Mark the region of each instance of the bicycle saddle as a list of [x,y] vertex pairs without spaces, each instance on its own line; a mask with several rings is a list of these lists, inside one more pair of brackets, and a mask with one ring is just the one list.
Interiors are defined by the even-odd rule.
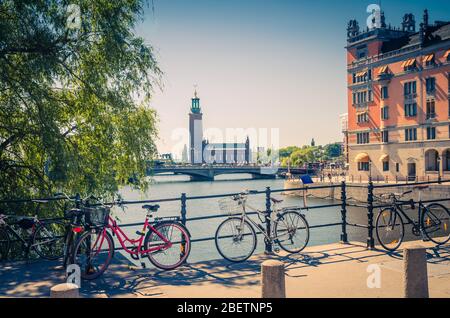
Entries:
[[161,207],[157,204],[155,205],[143,205],[142,208],[153,212],[155,212]]
[[429,188],[429,186],[427,185],[423,185],[425,186],[415,186],[414,189],[423,190]]
[[279,200],[271,197],[272,198],[270,198],[273,203],[279,203],[283,202],[283,200]]

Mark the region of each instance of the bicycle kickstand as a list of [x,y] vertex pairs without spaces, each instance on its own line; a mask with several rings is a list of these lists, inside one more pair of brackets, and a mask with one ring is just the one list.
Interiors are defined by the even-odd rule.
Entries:
[[136,254],[138,255],[138,261],[139,261],[142,268],[145,269],[146,269],[146,265],[144,261],[143,262],[142,257],[140,253]]

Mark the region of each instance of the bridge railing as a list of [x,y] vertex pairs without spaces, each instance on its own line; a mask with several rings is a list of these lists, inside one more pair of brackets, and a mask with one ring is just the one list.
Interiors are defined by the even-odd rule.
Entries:
[[[334,207],[338,207],[337,211],[340,221],[334,222],[314,224],[309,227],[312,229],[319,228],[340,227],[340,234],[336,241],[340,241],[344,243],[348,242],[348,227],[353,227],[367,230],[367,248],[373,249],[375,246],[373,231],[374,210],[388,206],[385,204],[376,204],[374,194],[374,189],[387,189],[393,187],[410,187],[420,185],[427,185],[449,183],[450,180],[440,180],[436,181],[398,184],[375,184],[370,181],[367,185],[357,184],[348,184],[344,181],[336,184],[320,185],[309,185],[297,188],[281,189],[272,189],[269,187],[263,190],[257,191],[250,195],[264,195],[265,228],[265,232],[270,236],[272,224],[271,223],[271,217],[273,206],[271,199],[272,194],[287,192],[301,192],[304,198],[306,192],[323,189],[334,189],[340,192],[338,197],[328,203],[324,204],[309,205],[305,206],[300,204],[294,207],[309,210],[314,210]],[[182,223],[188,227],[191,222],[199,222],[219,218],[226,218],[230,214],[219,213],[202,216],[189,216],[189,208],[188,202],[198,200],[215,200],[240,194],[242,192],[235,192],[231,193],[227,193],[199,196],[189,196],[184,193],[177,197],[161,199],[137,200],[123,200],[119,203],[124,206],[141,204],[171,202],[179,202],[179,212],[178,216]],[[365,224],[352,223],[347,220],[348,207],[355,207],[362,208],[367,210],[367,218]],[[360,202],[350,202],[348,194],[350,188],[359,188],[367,190],[367,200]],[[59,198],[42,198],[40,199],[28,199],[0,200],[0,205],[11,203],[17,204],[42,200],[62,200]],[[214,236],[194,237],[191,242],[195,243],[214,240]],[[442,202],[446,201],[450,203],[450,195],[444,198],[426,200],[422,200],[421,203]],[[272,242],[265,241],[265,253],[271,253],[273,249]],[[143,226],[143,222],[121,224],[121,227]],[[250,211],[248,215],[256,215],[257,211]],[[260,230],[256,229],[258,234],[262,234]],[[107,204],[114,204],[117,202],[111,202]]]

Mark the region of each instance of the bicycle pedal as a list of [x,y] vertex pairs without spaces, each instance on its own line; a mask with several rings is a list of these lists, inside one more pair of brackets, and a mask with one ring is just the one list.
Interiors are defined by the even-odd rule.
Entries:
[[280,248],[274,248],[274,250],[272,250],[276,253],[279,253],[280,252]]

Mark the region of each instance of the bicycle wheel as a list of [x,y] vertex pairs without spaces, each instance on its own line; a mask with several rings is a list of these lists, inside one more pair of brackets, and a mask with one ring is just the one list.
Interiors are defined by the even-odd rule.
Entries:
[[64,252],[64,246],[66,226],[63,222],[57,221],[49,223],[41,223],[34,232],[32,244],[35,250],[39,256],[45,259],[52,260],[58,259],[63,256]]
[[[181,223],[173,222],[162,222],[154,226],[154,230],[148,232],[144,241],[144,250],[147,250],[155,248],[160,248],[157,250],[147,254],[149,261],[155,266],[161,269],[168,270],[174,269],[183,264],[189,255],[191,249],[190,236],[188,231]],[[172,244],[166,244],[159,235],[163,236],[167,240]]]
[[402,219],[399,213],[395,210],[391,208],[387,208],[382,210],[381,210],[377,217],[376,222],[376,233],[378,240],[384,249],[391,251],[395,251],[401,244],[403,240],[404,234],[404,224]]
[[422,228],[425,235],[433,242],[438,245],[446,244],[450,239],[450,214],[447,208],[442,205],[437,203],[433,203],[425,207],[423,212],[422,219]]
[[309,241],[309,226],[306,220],[299,212],[295,211],[288,211],[283,212],[278,218],[274,226],[274,232],[279,245],[282,249],[289,253],[297,253],[301,251],[305,248]]
[[9,252],[10,246],[10,239],[7,231],[5,228],[1,227],[0,230],[0,261],[2,260],[6,260]]
[[77,241],[72,257],[72,264],[77,264],[80,268],[82,279],[91,280],[96,279],[106,271],[114,255],[114,243],[110,234],[104,229],[101,230],[85,232]]
[[257,240],[256,232],[247,220],[237,217],[231,217],[222,222],[217,229],[215,236],[215,241],[216,247],[220,255],[225,259],[232,262],[242,262],[248,259],[253,253],[256,248]]

